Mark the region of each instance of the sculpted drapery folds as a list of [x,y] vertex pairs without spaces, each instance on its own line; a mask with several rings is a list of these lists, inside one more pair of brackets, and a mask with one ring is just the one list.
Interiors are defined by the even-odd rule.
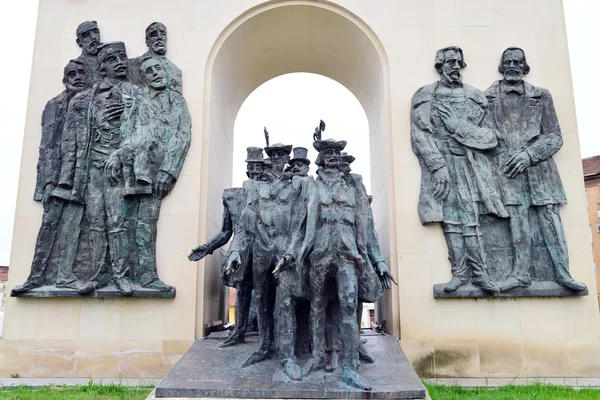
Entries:
[[24,284],[16,287],[12,291],[13,295],[26,292],[37,287],[47,284],[73,288],[82,294],[92,291],[94,286],[82,284],[72,272],[70,264],[58,263],[56,274],[48,272],[48,265],[51,261],[52,249],[57,240],[64,240],[64,238],[57,237],[59,233],[59,224],[65,208],[65,202],[58,198],[54,198],[52,194],[58,184],[62,157],[61,152],[61,146],[64,124],[69,102],[76,94],[84,90],[87,78],[87,73],[82,63],[72,59],[64,68],[63,83],[67,89],[48,102],[42,114],[42,129],[38,163],[36,185],[33,197],[35,201],[42,201],[44,210],[41,227],[38,236],[30,275]]
[[[308,265],[307,290],[310,301],[310,330],[312,342],[311,357],[302,368],[303,375],[325,367],[325,346],[326,310],[330,301],[337,301],[340,334],[343,339],[341,346],[343,357],[343,381],[350,386],[362,389],[369,389],[369,385],[357,372],[359,364],[359,336],[357,316],[358,301],[374,302],[383,294],[383,286],[374,267],[370,261],[376,249],[369,250],[368,242],[371,235],[368,231],[372,226],[369,222],[369,201],[363,186],[354,179],[349,185],[344,178],[344,173],[339,170],[341,150],[345,147],[346,141],[316,140],[314,146],[320,152],[315,162],[319,167],[314,184],[308,185],[307,195],[303,196],[305,203],[300,232],[294,235],[285,255],[279,263],[276,272],[292,263],[297,268]],[[389,273],[386,266],[378,263],[383,275]],[[332,287],[338,288],[335,292],[330,291]]]
[[488,292],[497,292],[498,288],[489,279],[479,224],[479,213],[492,214],[505,218],[507,214],[503,206],[497,180],[487,157],[480,152],[497,147],[497,141],[494,131],[488,127],[485,120],[487,101],[482,91],[462,83],[460,70],[466,66],[461,48],[451,47],[437,51],[435,67],[440,75],[440,81],[419,89],[413,97],[411,109],[411,142],[422,168],[421,194],[419,200],[419,213],[422,223],[442,222],[452,268],[452,280],[446,285],[445,290],[451,292],[470,282]]
[[[435,66],[440,75],[440,81],[419,89],[413,97],[411,108],[411,143],[421,165],[422,177],[418,209],[422,224],[441,221],[449,250],[452,278],[448,284],[434,286],[434,297],[479,297],[487,295],[519,296],[578,295],[587,294],[585,285],[574,280],[569,274],[566,241],[557,206],[567,202],[557,167],[551,157],[563,146],[561,132],[550,92],[523,81],[523,76],[529,72],[524,51],[517,47],[508,48],[502,55],[499,70],[505,78],[495,83],[483,93],[461,82],[460,69],[466,66],[462,52],[457,46],[437,51]],[[513,257],[507,260],[504,242],[509,242]],[[542,264],[532,258],[536,239],[536,253]],[[496,265],[490,264],[488,252]]]
[[131,261],[128,256],[129,248],[126,215],[129,202],[124,196],[151,193],[152,178],[148,167],[150,142],[154,134],[150,125],[151,109],[140,88],[127,82],[127,56],[123,42],[112,42],[101,45],[98,56],[105,77],[91,89],[74,98],[71,103],[73,110],[68,115],[63,142],[63,161],[57,196],[85,203],[87,217],[90,224],[91,257],[95,273],[92,279],[98,287],[107,285],[106,274],[106,252],[108,248],[111,267],[110,272],[117,286],[123,295],[131,295]]
[[[43,199],[46,211],[38,239],[38,244],[30,278],[23,286],[14,288],[13,294],[38,297],[73,296],[73,290],[80,294],[94,293],[98,296],[128,295],[151,297],[173,297],[176,291],[158,278],[156,263],[156,230],[161,201],[174,187],[189,148],[191,123],[186,103],[180,92],[169,88],[171,78],[163,67],[163,62],[150,56],[142,59],[136,67],[141,68],[139,86],[129,83],[129,69],[131,65],[123,42],[101,43],[96,21],[86,21],[77,27],[77,43],[82,49],[82,55],[68,64],[65,70],[66,91],[49,102],[43,117],[38,179],[34,199]],[[58,267],[47,270],[48,261],[57,259]],[[66,289],[61,291],[44,288],[31,290],[44,285]],[[180,72],[177,78],[181,82]]]
[[191,121],[187,105],[183,97],[169,86],[170,78],[160,61],[153,57],[141,61],[140,68],[145,96],[150,102],[152,113],[155,119],[154,133],[148,159],[149,176],[155,177],[152,193],[134,198],[138,203],[133,205],[133,212],[138,214],[132,219],[137,221],[135,240],[138,260],[136,275],[139,282],[142,286],[165,291],[172,291],[171,287],[163,283],[158,277],[156,262],[156,232],[162,199],[171,192],[179,175],[190,144],[191,134]]
[[499,146],[492,156],[503,187],[503,201],[510,215],[510,236],[513,247],[514,261],[513,268],[508,279],[500,283],[500,290],[505,291],[521,287],[528,287],[532,284],[531,267],[532,230],[530,226],[529,208],[538,213],[540,228],[554,271],[556,282],[574,291],[583,291],[587,286],[574,280],[569,273],[568,252],[558,206],[567,202],[559,172],[552,156],[562,147],[563,141],[560,127],[550,92],[546,89],[536,87],[522,80],[524,76],[531,71],[522,48],[510,47],[503,52],[498,70],[504,75],[504,79],[496,82],[484,92],[488,100],[490,118],[499,139]]

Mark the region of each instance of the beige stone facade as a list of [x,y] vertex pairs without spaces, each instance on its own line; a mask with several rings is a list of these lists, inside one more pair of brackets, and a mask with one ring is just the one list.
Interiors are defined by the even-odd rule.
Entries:
[[[43,208],[32,200],[40,134],[39,120],[45,102],[61,91],[62,67],[80,52],[75,43],[75,29],[82,20],[97,20],[104,40],[124,40],[132,57],[145,53],[144,28],[155,19],[169,28],[169,57],[183,70],[184,90],[193,121],[191,146],[177,188],[164,202],[159,223],[158,266],[162,280],[177,287],[176,299],[7,299],[3,337],[0,346],[0,376],[108,376],[159,377],[165,374],[196,338],[203,336],[205,323],[225,316],[225,295],[218,281],[219,255],[193,265],[185,258],[191,247],[213,235],[220,225],[221,191],[231,183],[233,124],[241,103],[258,85],[281,74],[300,71],[322,74],[343,83],[360,101],[369,119],[373,205],[379,236],[389,267],[401,284],[387,293],[381,307],[381,318],[386,319],[391,333],[401,337],[403,347],[420,374],[442,376],[592,376],[600,370],[600,320],[596,297],[483,300],[433,300],[432,285],[450,279],[450,268],[442,230],[438,226],[422,227],[416,212],[421,171],[409,143],[409,104],[414,90],[437,79],[433,64],[435,50],[448,45],[461,45],[469,66],[464,72],[465,82],[485,90],[498,77],[497,66],[502,49],[516,45],[524,48],[532,69],[527,81],[552,91],[566,144],[555,157],[570,201],[562,210],[574,278],[596,292],[583,185],[578,137],[562,4],[560,0],[347,0],[327,1],[299,0],[264,2],[256,0],[41,0],[31,81],[8,284],[9,288],[26,281]],[[341,138],[344,132],[327,132]]]

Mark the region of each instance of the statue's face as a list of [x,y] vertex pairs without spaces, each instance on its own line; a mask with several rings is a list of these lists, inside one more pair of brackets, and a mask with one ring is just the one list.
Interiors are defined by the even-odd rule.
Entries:
[[290,165],[292,174],[299,176],[307,176],[308,174],[309,169],[309,165],[297,160],[290,162]]
[[70,63],[67,67],[65,73],[64,79],[64,83],[68,91],[72,93],[77,93],[81,91],[85,88],[86,72],[84,68],[80,65]]
[[100,39],[100,32],[98,28],[93,28],[93,29],[80,33],[76,40],[78,45],[83,49],[84,53],[94,55],[98,54],[98,46],[101,44]]
[[339,168],[340,172],[347,174],[351,172],[350,164],[347,162],[340,161]]
[[256,162],[247,162],[247,175],[249,179],[256,180],[256,181],[261,180],[263,172],[263,168],[262,163]]
[[101,65],[101,69],[107,78],[112,78],[123,79],[127,78],[127,62],[128,60],[127,55],[124,51],[120,50],[116,50],[106,56],[104,60]]
[[323,151],[323,163],[325,167],[332,168],[338,168],[340,163],[340,150],[338,149],[327,149]]
[[441,67],[442,71],[442,75],[446,76],[447,79],[451,82],[459,82],[461,77],[460,71],[461,67],[462,58],[459,52],[454,50],[449,50],[444,53],[444,62]]
[[159,24],[154,24],[150,29],[147,34],[146,39],[146,43],[149,48],[155,53],[161,55],[166,54],[167,48],[166,49],[167,38],[167,34],[166,29],[163,25]]
[[163,68],[161,63],[157,60],[153,58],[145,61],[141,64],[140,69],[145,79],[149,86],[155,89],[160,90],[164,89],[167,85],[168,81],[165,70]]
[[279,172],[283,171],[284,167],[289,161],[290,160],[289,153],[282,149],[277,149],[279,150],[275,150],[270,153],[270,159],[272,163],[274,171],[279,171]]
[[525,65],[524,54],[521,50],[510,50],[505,53],[502,61],[503,65],[503,70],[504,80],[509,83],[514,84],[521,82],[523,78],[524,74],[524,69]]

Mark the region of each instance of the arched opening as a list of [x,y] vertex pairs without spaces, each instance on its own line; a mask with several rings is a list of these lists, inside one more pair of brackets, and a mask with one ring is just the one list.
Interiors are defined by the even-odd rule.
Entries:
[[[390,134],[389,82],[386,57],[378,39],[368,26],[346,10],[324,3],[309,1],[272,2],[251,10],[228,26],[214,45],[209,58],[206,72],[204,113],[200,224],[200,241],[215,234],[220,227],[222,206],[221,195],[223,189],[231,186],[233,158],[233,131],[235,119],[243,102],[258,86],[275,77],[292,72],[308,72],[325,76],[342,84],[358,99],[368,118],[371,192],[374,198],[372,205],[377,229],[384,254],[392,272],[396,272],[396,264],[390,243],[395,234],[394,203],[387,183],[393,179],[391,146],[387,146]],[[202,336],[205,322],[225,317],[224,292],[218,282],[220,257],[211,257],[199,265],[196,322],[196,337]],[[389,291],[380,306],[380,318],[388,320],[388,330],[399,335],[399,323],[392,310],[398,310],[392,304],[398,297]],[[324,135],[341,139],[345,133],[331,130]]]

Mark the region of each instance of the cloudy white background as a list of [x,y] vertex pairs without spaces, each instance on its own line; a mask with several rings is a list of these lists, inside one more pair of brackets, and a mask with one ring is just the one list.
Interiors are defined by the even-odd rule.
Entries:
[[[312,152],[309,157],[314,160],[315,154],[311,147],[311,134],[321,118],[328,124],[324,137],[343,137],[349,139],[348,151],[358,157],[352,168],[364,176],[367,184],[369,172],[368,147],[368,127],[366,117],[357,99],[343,86],[325,77],[309,74],[289,74],[265,83],[249,96],[241,108],[235,123],[234,182],[239,184],[244,178],[245,147],[252,145],[263,145],[263,126],[267,126],[271,136],[271,143],[281,142],[309,148]],[[37,16],[38,0],[0,0],[0,156],[0,265],[8,265],[9,261],[27,98]],[[563,0],[564,4],[582,153],[583,157],[600,154],[600,74],[598,70],[600,66],[600,0]]]

